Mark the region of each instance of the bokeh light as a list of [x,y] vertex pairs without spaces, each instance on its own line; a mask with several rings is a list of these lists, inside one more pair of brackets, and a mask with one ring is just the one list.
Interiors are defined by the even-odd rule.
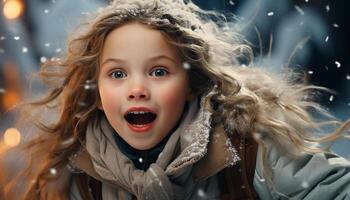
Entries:
[[5,145],[12,147],[16,146],[20,143],[21,137],[20,132],[15,128],[10,128],[6,130],[4,136],[4,141]]
[[22,13],[24,8],[23,2],[19,0],[8,0],[4,2],[3,11],[4,16],[8,19],[15,19],[19,17]]

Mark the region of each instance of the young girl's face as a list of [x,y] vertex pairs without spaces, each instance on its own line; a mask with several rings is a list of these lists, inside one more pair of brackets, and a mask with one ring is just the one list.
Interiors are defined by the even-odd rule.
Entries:
[[130,145],[136,149],[143,150],[150,149],[159,143],[176,125],[183,111],[186,99],[188,98],[189,88],[187,73],[182,66],[182,62],[174,47],[169,44],[160,32],[140,23],[135,22],[124,25],[116,29],[109,34],[106,39],[101,58],[100,72],[98,80],[98,85],[101,101],[100,109],[103,110],[109,122],[116,132]]

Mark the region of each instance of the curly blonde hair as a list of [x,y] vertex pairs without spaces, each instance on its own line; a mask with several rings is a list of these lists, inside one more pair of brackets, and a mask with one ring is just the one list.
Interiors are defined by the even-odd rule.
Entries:
[[[309,112],[309,108],[319,110],[323,115],[328,113],[312,100],[312,91],[324,88],[294,82],[294,74],[289,72],[283,77],[274,75],[254,66],[240,67],[240,59],[252,60],[253,54],[251,49],[244,40],[239,33],[239,29],[232,20],[217,12],[202,10],[190,1],[174,0],[155,0],[151,1],[137,0],[114,0],[106,7],[101,9],[82,26],[79,33],[74,32],[74,38],[69,41],[66,55],[58,60],[52,60],[43,65],[39,74],[51,90],[44,98],[26,105],[33,109],[49,108],[57,113],[57,119],[49,123],[37,120],[36,115],[32,117],[34,123],[38,126],[41,134],[24,147],[30,148],[33,158],[42,160],[43,164],[35,170],[28,170],[34,182],[28,186],[25,199],[33,198],[35,191],[39,191],[52,177],[48,175],[51,167],[59,168],[66,165],[71,155],[77,151],[84,141],[87,125],[100,119],[103,114],[98,108],[100,99],[97,87],[101,52],[106,38],[111,31],[127,23],[134,22],[145,24],[161,32],[177,50],[184,62],[190,65],[188,70],[191,92],[196,96],[203,96],[212,106],[211,111],[216,119],[224,124],[228,134],[235,132],[244,137],[253,137],[263,148],[264,166],[268,166],[267,161],[267,140],[272,140],[275,144],[280,146],[293,155],[323,151],[313,145],[328,141],[335,141],[350,124],[349,120],[330,135],[316,136],[311,134],[326,124],[340,124],[335,120],[318,122]],[[217,91],[211,95],[206,95],[213,90]]]

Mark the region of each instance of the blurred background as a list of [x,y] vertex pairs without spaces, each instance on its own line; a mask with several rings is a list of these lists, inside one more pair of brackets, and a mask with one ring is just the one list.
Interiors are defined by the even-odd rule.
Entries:
[[[287,66],[303,73],[310,83],[327,87],[334,90],[337,94],[325,94],[319,98],[320,103],[328,108],[331,113],[341,120],[350,119],[350,58],[349,7],[349,1],[343,0],[333,1],[329,0],[230,0],[193,0],[196,4],[205,9],[215,9],[226,13],[232,12],[239,18],[244,35],[252,44],[257,58],[263,58],[268,61],[268,66],[274,70],[279,70]],[[65,53],[67,36],[74,33],[74,29],[89,13],[105,5],[109,1],[103,0],[0,0],[0,142],[0,154],[3,148],[17,145],[25,133],[21,133],[14,128],[17,116],[12,108],[20,102],[29,98],[31,94],[42,91],[42,86],[36,82],[30,81],[31,74],[39,70],[41,63]],[[334,151],[350,159],[350,142],[340,141],[333,147]]]

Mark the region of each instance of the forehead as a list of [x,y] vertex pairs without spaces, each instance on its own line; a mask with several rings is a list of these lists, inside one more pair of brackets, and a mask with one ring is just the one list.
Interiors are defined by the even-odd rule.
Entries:
[[132,22],[134,23],[129,23],[117,28],[110,33],[107,37],[104,44],[102,55],[102,60],[118,55],[118,57],[128,58],[128,57],[133,55],[148,56],[161,55],[161,54],[175,58],[178,58],[178,55],[176,51],[176,48],[169,43],[166,38],[159,30],[153,29],[149,26],[136,22]]

